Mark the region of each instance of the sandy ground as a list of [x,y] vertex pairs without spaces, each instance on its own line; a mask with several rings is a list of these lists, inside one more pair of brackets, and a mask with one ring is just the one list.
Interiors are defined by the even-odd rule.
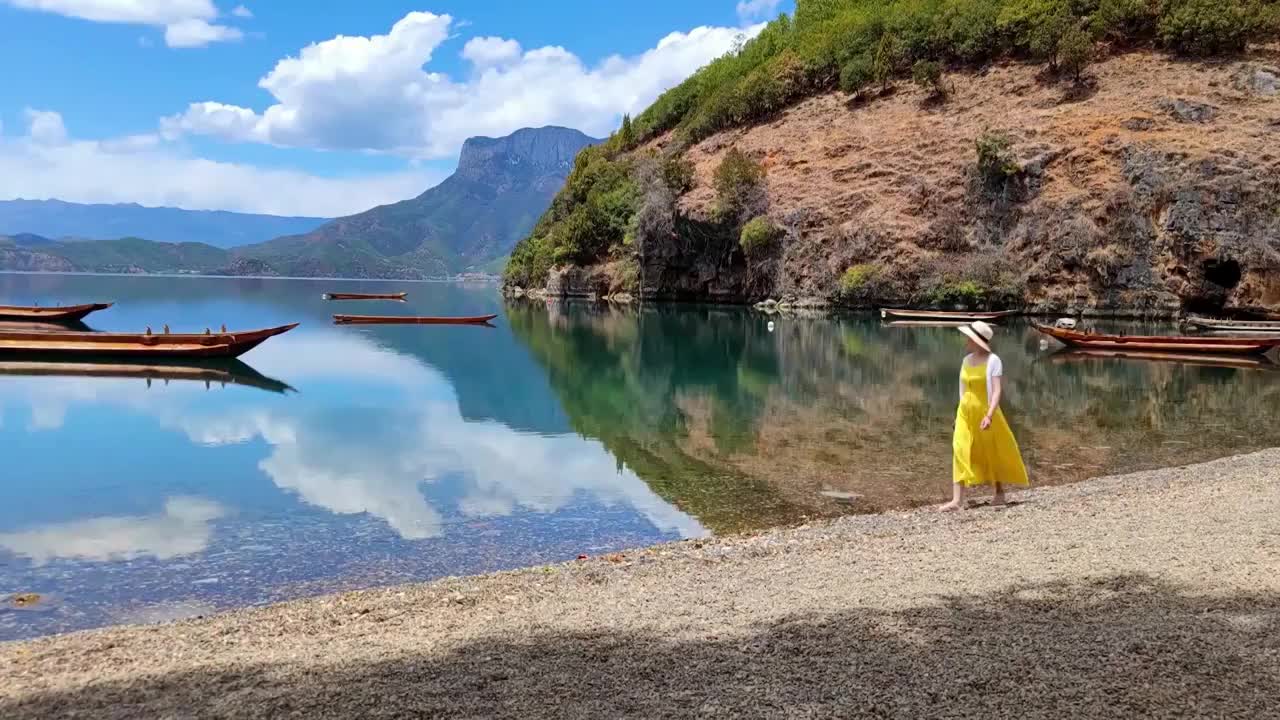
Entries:
[[529,717],[1280,718],[1280,449],[1243,457],[1024,493],[1012,507],[946,515],[925,511],[854,518],[749,537],[673,545],[553,567],[314,599],[165,625],[120,628],[0,645],[0,718],[252,718]]

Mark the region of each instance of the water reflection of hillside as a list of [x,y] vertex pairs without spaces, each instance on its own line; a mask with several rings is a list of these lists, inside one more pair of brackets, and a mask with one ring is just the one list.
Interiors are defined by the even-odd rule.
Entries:
[[[937,500],[949,492],[950,442],[962,337],[948,328],[887,328],[864,317],[821,320],[781,319],[771,334],[765,317],[735,310],[667,307],[637,311],[571,304],[547,308],[522,304],[507,308],[512,329],[545,367],[575,431],[598,439],[657,491],[721,533],[835,513],[907,507]],[[1280,435],[1269,420],[1280,393],[1280,374],[1252,369],[1100,358],[1060,358],[1039,350],[1039,337],[1025,325],[1006,330],[998,346],[1011,381],[1006,405],[1036,483],[1070,482],[1102,474],[1196,461],[1278,443]]]

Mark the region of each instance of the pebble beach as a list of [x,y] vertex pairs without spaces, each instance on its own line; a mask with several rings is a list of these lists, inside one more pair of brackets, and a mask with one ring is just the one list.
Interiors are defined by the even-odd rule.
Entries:
[[315,598],[166,624],[112,628],[0,645],[0,718],[353,718],[856,717],[879,718],[1280,718],[1280,449],[1222,460],[1018,493],[1009,506],[943,514],[928,510],[853,517],[759,534],[664,545],[560,565]]

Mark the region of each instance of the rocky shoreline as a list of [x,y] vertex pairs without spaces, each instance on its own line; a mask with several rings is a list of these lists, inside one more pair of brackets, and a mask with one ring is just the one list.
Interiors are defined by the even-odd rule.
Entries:
[[0,645],[0,718],[263,717],[1022,717],[1274,717],[1280,690],[1280,449],[1235,458],[1022,493],[1011,506],[944,515],[926,510],[859,517],[753,535],[661,546],[562,565],[317,598],[158,626],[123,627]]

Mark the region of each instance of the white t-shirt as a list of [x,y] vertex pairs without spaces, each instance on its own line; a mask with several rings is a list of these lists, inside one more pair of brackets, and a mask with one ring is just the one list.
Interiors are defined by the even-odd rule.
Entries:
[[[1002,377],[1003,371],[1002,362],[998,355],[989,352],[986,367],[986,383],[988,406],[989,408],[993,394],[993,379],[996,377]],[[971,353],[964,358],[959,381],[959,398],[963,398],[965,388],[963,378],[963,365],[972,365],[971,360],[973,356]]]

